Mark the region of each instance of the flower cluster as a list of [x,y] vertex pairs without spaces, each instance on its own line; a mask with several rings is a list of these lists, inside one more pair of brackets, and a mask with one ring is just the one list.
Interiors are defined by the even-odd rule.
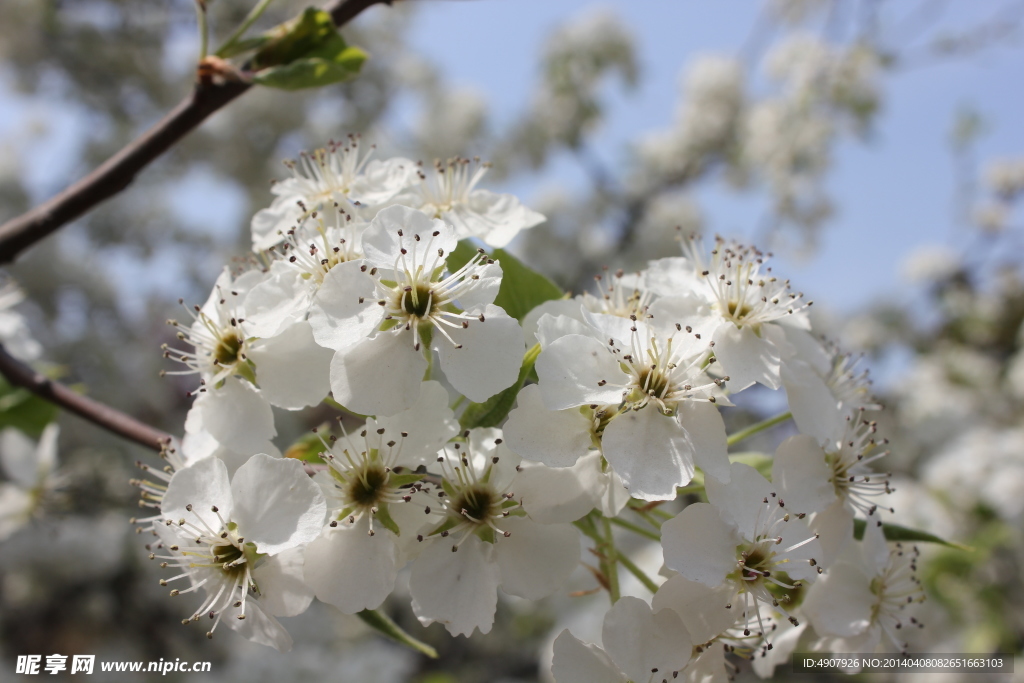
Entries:
[[[817,642],[898,648],[903,606],[919,598],[910,549],[887,549],[881,518],[890,483],[872,467],[884,452],[865,375],[848,357],[812,335],[806,298],[772,273],[767,253],[719,239],[711,247],[687,237],[679,254],[654,261],[643,272],[602,276],[594,293],[545,301],[517,319],[494,302],[518,283],[482,250],[462,250],[458,241],[473,238],[496,247],[542,219],[512,197],[475,189],[487,166],[457,159],[427,171],[404,159],[366,161],[355,138],[291,163],[294,177],[275,186],[276,201],[253,220],[253,242],[265,265],[241,273],[223,272],[206,303],[190,310],[190,324],[171,322],[189,348],[164,351],[198,378],[183,440],[168,456],[170,466],[140,484],[155,515],[139,521],[155,535],[150,556],[171,571],[172,595],[198,594],[188,622],[210,617],[210,637],[222,621],[250,639],[285,650],[292,642],[276,617],[300,614],[315,598],[351,615],[378,608],[394,593],[400,572],[407,570],[411,609],[422,624],[441,622],[453,636],[490,631],[500,593],[536,601],[559,590],[581,563],[582,538],[594,539],[602,567],[590,569],[614,600],[605,622],[603,651],[563,632],[555,642],[554,675],[561,681],[670,680],[676,672],[718,680],[727,677],[726,653],[756,658],[762,674],[813,631]],[[798,433],[755,467],[731,459],[723,410],[737,393],[755,384],[786,393]],[[628,509],[660,512],[645,535],[659,539],[665,565],[650,602],[621,596],[609,562],[643,573],[616,547],[610,524]],[[319,430],[303,461],[280,455],[272,407],[293,411],[324,403],[339,411],[337,427]]]

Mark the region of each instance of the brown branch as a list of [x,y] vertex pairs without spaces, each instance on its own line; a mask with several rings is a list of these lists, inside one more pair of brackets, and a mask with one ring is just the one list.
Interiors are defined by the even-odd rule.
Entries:
[[171,436],[107,405],[80,394],[34,370],[9,354],[4,347],[0,344],[0,371],[13,385],[25,388],[32,393],[93,423],[115,434],[146,447],[159,452],[165,444],[171,440]]
[[[89,174],[49,200],[0,226],[0,265],[12,262],[22,251],[126,188],[137,174],[211,115],[248,90],[251,84],[237,80],[215,82],[207,78],[199,81],[188,96],[160,121]],[[326,8],[336,25],[340,27],[374,4],[390,4],[391,0],[338,0]]]

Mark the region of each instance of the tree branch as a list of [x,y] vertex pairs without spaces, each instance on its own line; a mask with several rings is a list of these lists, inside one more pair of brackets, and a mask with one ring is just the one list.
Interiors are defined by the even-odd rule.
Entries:
[[25,388],[32,393],[93,423],[115,434],[158,452],[171,440],[171,436],[107,405],[80,394],[34,370],[9,354],[4,347],[0,344],[0,371],[13,385]]
[[[202,78],[187,97],[160,121],[88,175],[42,204],[0,226],[0,265],[10,263],[24,250],[90,210],[100,203],[124,190],[134,179],[137,174],[210,116],[248,90],[252,84],[236,80],[218,83]],[[340,27],[374,4],[390,4],[392,0],[338,0],[326,8],[336,25]]]

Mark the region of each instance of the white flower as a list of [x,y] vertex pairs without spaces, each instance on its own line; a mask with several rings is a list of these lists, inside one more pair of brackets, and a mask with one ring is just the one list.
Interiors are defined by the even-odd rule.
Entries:
[[42,355],[42,346],[32,336],[25,318],[13,308],[24,300],[24,294],[17,285],[12,282],[7,282],[0,289],[0,341],[6,349],[13,357],[26,362],[34,361]]
[[56,473],[58,426],[51,422],[44,429],[38,443],[34,442],[17,429],[9,428],[0,432],[0,464],[9,482],[0,483],[0,541],[9,537],[39,512],[53,492],[63,484],[63,477]]
[[[600,436],[602,453],[633,496],[649,500],[674,499],[676,488],[691,481],[696,463],[710,476],[728,478],[724,424],[713,403],[720,380],[711,380],[702,370],[710,352],[706,343],[672,325],[667,334],[650,323],[584,312],[593,329],[589,334],[566,334],[551,341],[545,334],[536,367],[544,406],[551,411],[589,406],[598,425],[593,431]],[[561,422],[578,420],[570,415],[545,417],[536,410],[534,422],[544,432],[540,439],[551,438]],[[574,461],[569,453],[563,461],[548,457],[548,464],[563,466]]]
[[[795,353],[791,339],[797,339],[802,346],[817,343],[806,339],[810,326],[803,309],[811,304],[802,302],[802,294],[790,293],[788,281],[778,280],[765,265],[768,256],[750,247],[727,243],[719,237],[709,259],[705,259],[703,244],[698,238],[683,239],[683,250],[698,277],[699,287],[690,298],[673,302],[681,314],[676,318],[690,325],[713,342],[715,356],[722,372],[730,378],[730,388],[736,393],[756,381],[775,390],[781,386],[780,365]],[[687,320],[682,314],[688,307],[691,314]]]
[[882,528],[868,523],[862,543],[850,545],[842,558],[833,565],[809,591],[803,607],[811,624],[820,635],[835,637],[828,645],[833,652],[853,652],[870,653],[882,648],[892,647],[905,651],[907,644],[899,631],[905,627],[922,625],[914,618],[904,616],[903,610],[910,605],[924,601],[924,594],[916,575],[917,547],[906,547],[898,543],[892,548],[887,547]]
[[476,629],[487,634],[493,623],[499,586],[505,593],[533,600],[549,595],[563,583],[579,562],[579,533],[569,524],[541,524],[525,516],[514,496],[530,497],[533,492],[520,486],[515,473],[520,460],[504,446],[496,430],[475,430],[469,433],[468,449],[458,442],[438,455],[443,477],[443,495],[438,500],[445,516],[440,525],[422,539],[427,544],[413,563],[410,581],[414,612],[424,625],[440,621],[452,635],[469,635]]
[[413,188],[415,195],[400,197],[399,202],[419,209],[431,217],[441,219],[454,226],[457,239],[478,238],[495,248],[506,246],[521,230],[536,226],[545,220],[544,216],[522,205],[514,195],[493,193],[476,187],[490,165],[473,160],[455,158],[445,163],[437,161],[432,170],[420,173],[422,182]]
[[798,350],[796,356],[782,365],[781,377],[793,417],[801,433],[813,436],[824,445],[843,439],[850,420],[859,421],[863,411],[882,409],[871,395],[871,384],[867,370],[858,371],[859,358],[843,353],[834,345],[821,346],[808,335],[791,335],[790,340]]
[[302,154],[299,161],[286,162],[294,177],[275,184],[271,191],[277,196],[271,206],[258,212],[252,220],[253,251],[261,251],[279,243],[290,229],[315,212],[337,206],[345,213],[357,213],[364,207],[371,209],[378,208],[392,199],[416,180],[417,165],[407,159],[397,158],[370,161],[370,154],[361,157],[359,138],[351,135],[346,143],[331,143],[325,148]]
[[348,613],[377,608],[393,590],[396,576],[423,526],[437,520],[423,514],[424,505],[433,503],[419,484],[425,475],[413,473],[418,466],[434,461],[437,451],[458,432],[458,425],[448,405],[448,394],[438,382],[426,382],[414,407],[395,416],[368,420],[358,433],[335,440],[323,455],[331,470],[316,477],[328,499],[330,524],[321,536],[307,547],[305,553],[305,578],[318,598]]
[[800,519],[803,515],[789,512],[783,499],[772,489],[772,485],[751,467],[733,463],[729,484],[722,484],[712,478],[706,480],[709,503],[693,503],[661,527],[666,565],[688,579],[714,588],[727,584],[733,596],[729,602],[746,620],[745,635],[753,628],[761,635],[767,634],[761,612],[762,605],[778,611],[795,623],[796,619],[781,605],[777,595],[781,591],[790,591],[815,579],[822,569],[815,557],[821,556],[821,548],[815,536]]
[[188,369],[163,374],[198,374],[200,378],[197,401],[193,409],[202,412],[202,425],[215,440],[236,452],[257,452],[264,449],[264,444],[276,434],[271,405],[293,410],[320,403],[329,391],[328,371],[331,353],[316,343],[309,323],[302,321],[293,324],[269,339],[258,339],[249,332],[243,304],[247,293],[267,276],[257,271],[249,271],[234,279],[226,268],[217,281],[207,302],[193,311],[193,324],[186,329],[173,320],[168,322],[179,329],[178,338],[194,347],[194,351],[164,348],[165,357],[181,362]]
[[605,615],[602,634],[604,649],[579,641],[566,628],[555,641],[552,674],[557,683],[625,683],[629,682],[664,683],[675,680],[677,672],[682,671],[690,660],[692,646],[690,637],[680,617],[672,610],[653,611],[642,599],[626,596],[618,600]]
[[244,304],[248,333],[257,337],[274,337],[289,327],[306,319],[310,306],[327,273],[337,265],[362,259],[362,234],[370,223],[356,220],[336,209],[327,209],[326,213],[334,218],[326,223],[323,211],[285,233],[282,244],[272,248],[266,253],[273,259],[266,278],[254,286],[246,296]]
[[326,275],[309,315],[314,335],[319,344],[337,351],[331,364],[331,386],[336,401],[361,414],[390,415],[410,407],[418,396],[420,384],[428,365],[422,345],[428,344],[438,355],[440,367],[453,387],[472,401],[480,402],[516,382],[526,345],[518,322],[492,303],[500,285],[501,267],[478,254],[458,270],[445,276],[445,257],[457,246],[453,227],[406,207],[394,206],[380,212],[363,235],[365,263],[352,262],[338,265]]
[[230,477],[222,460],[208,457],[175,473],[168,485],[160,508],[165,524],[155,527],[161,539],[160,548],[149,557],[162,559],[162,564],[182,571],[161,584],[188,578],[190,587],[171,591],[174,596],[203,589],[206,596],[190,618],[194,622],[207,615],[215,620],[207,634],[209,638],[225,615],[230,626],[252,640],[286,651],[291,647],[291,638],[273,616],[291,616],[303,612],[312,600],[312,592],[301,582],[302,558],[299,549],[319,536],[327,504],[318,487],[307,477],[299,461],[259,454],[252,457]]

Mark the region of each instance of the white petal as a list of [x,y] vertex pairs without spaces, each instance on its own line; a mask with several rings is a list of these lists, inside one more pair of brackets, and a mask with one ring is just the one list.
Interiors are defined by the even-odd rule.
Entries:
[[283,458],[273,458],[264,454],[257,454],[239,468],[232,479],[231,490],[235,506],[231,518],[238,525],[239,533],[249,542],[254,542],[259,553],[274,554],[311,542],[318,536],[323,525],[326,511],[326,502],[318,486],[311,481],[298,460]]
[[623,483],[620,476],[613,470],[609,469],[605,474],[607,486],[600,502],[600,509],[603,515],[607,517],[612,517],[617,516],[630,500],[630,493]]
[[[459,425],[449,405],[449,393],[438,381],[428,381],[421,384],[418,398],[413,406],[390,417],[380,416],[375,421],[377,428],[383,428],[386,432],[378,437],[383,441],[400,436],[403,432],[400,459],[396,463],[414,468],[421,464],[428,465],[433,464],[438,450],[460,431]],[[376,437],[375,431],[371,430],[370,439]]]
[[684,508],[680,514],[662,525],[662,540],[666,565],[692,581],[697,581],[709,587],[716,587],[723,583],[727,574],[736,568],[736,548],[740,540],[733,526],[724,520],[715,506],[705,503],[694,503]]
[[693,448],[694,460],[704,473],[722,482],[728,482],[730,475],[730,465],[727,452],[727,438],[724,422],[717,407],[710,402],[696,401],[683,401],[678,407],[677,418],[689,436]]
[[15,428],[8,428],[0,432],[0,462],[3,466],[6,475],[24,489],[33,489],[38,482],[38,473],[35,444],[27,435]]
[[250,599],[245,602],[245,620],[236,619],[241,608],[229,607],[224,613],[222,620],[232,629],[247,639],[260,644],[272,647],[283,653],[292,650],[293,640],[285,628],[272,616],[261,607],[259,600]]
[[503,274],[499,262],[493,263],[481,266],[473,273],[478,277],[473,282],[473,287],[459,298],[457,303],[464,310],[486,306],[493,303],[499,291]]
[[331,364],[331,383],[334,399],[350,410],[360,414],[392,415],[412,407],[418,398],[422,379],[427,367],[427,361],[422,350],[418,351],[413,348],[411,333],[387,331],[378,334],[336,354]]
[[[824,568],[830,567],[841,555],[846,547],[853,543],[853,513],[845,507],[843,501],[838,499],[822,511],[814,515],[810,522],[811,529],[820,535],[819,542],[822,552],[822,556],[817,558]],[[868,526],[873,526],[879,521],[876,517],[868,520]],[[888,558],[888,553],[886,549],[884,557]]]
[[538,385],[531,385],[523,388],[517,396],[517,406],[509,415],[503,427],[505,442],[510,449],[524,458],[543,463],[552,467],[570,467],[581,457],[587,454],[591,447],[591,421],[577,409],[552,411],[545,408]]
[[[373,220],[363,236],[363,247],[367,263],[378,268],[394,269],[398,260],[400,269],[412,269],[423,266],[429,269],[443,264],[443,257],[438,256],[438,248],[446,256],[454,249],[457,243],[453,228],[440,220],[430,218],[420,211],[403,206],[391,206],[380,211]],[[433,232],[440,233],[434,238]],[[403,256],[401,249],[407,251]]]
[[[232,513],[233,499],[229,477],[225,464],[217,458],[208,458],[176,472],[169,482],[161,504],[161,514],[166,519],[176,522],[183,518],[194,522],[193,514],[202,512],[202,519],[217,519],[210,509],[216,505],[222,518],[229,519]],[[193,512],[188,512],[185,506],[192,506]],[[219,522],[215,522],[215,530],[219,526]]]
[[[473,228],[472,236],[480,237],[489,246],[498,248],[506,246],[521,230],[531,228],[545,221],[544,216],[522,205],[516,196],[509,194],[499,194],[484,190],[476,190],[469,195],[467,210],[460,211],[466,225]],[[470,212],[475,220],[470,220]]]
[[594,507],[599,506],[608,484],[608,476],[601,472],[601,454],[594,451],[579,459],[572,467],[552,468],[533,462],[523,462],[515,482],[514,491],[530,518],[542,524],[574,521],[590,512]]
[[674,678],[672,672],[682,670],[689,661],[691,653],[691,638],[679,616],[673,610],[663,610],[655,614],[644,600],[629,596],[624,596],[611,607],[604,620],[602,639],[604,646],[614,663],[633,681],[646,681],[652,678],[651,673],[657,673],[655,680]]
[[360,260],[337,264],[326,274],[309,310],[309,320],[315,340],[322,346],[336,350],[350,347],[372,333],[379,325],[383,317],[383,307],[378,306],[374,283],[371,277],[361,270],[364,265]]
[[[547,310],[537,318],[535,334],[537,341],[541,343],[542,348],[546,348],[556,340],[569,334],[577,334],[594,338],[601,342],[597,332],[583,320],[582,308],[579,299],[564,300],[560,299],[543,303],[534,310]],[[529,314],[524,322],[524,333],[527,329]]]
[[253,453],[258,452],[259,447],[276,435],[272,407],[259,390],[249,382],[235,377],[229,377],[219,389],[211,387],[199,394],[194,406],[200,410],[204,427],[218,442],[233,451]]
[[256,365],[257,378],[261,391],[271,404],[290,410],[298,410],[304,407],[318,405],[330,390],[330,364],[334,354],[332,350],[319,345],[315,342],[309,322],[301,321],[288,328],[276,337],[255,342],[250,349],[249,356]]
[[713,587],[688,579],[679,573],[667,580],[653,597],[652,605],[654,610],[671,609],[677,613],[685,624],[693,642],[704,643],[712,640],[735,624],[739,615],[737,610],[729,608],[735,593],[735,586],[729,582]]
[[832,361],[828,352],[820,341],[807,331],[790,325],[783,326],[779,326],[789,345],[796,351],[794,357],[807,364],[820,375],[827,375],[832,370]]
[[451,635],[471,635],[475,629],[488,634],[493,623],[497,600],[497,590],[500,580],[498,566],[490,560],[491,545],[471,535],[462,544],[457,552],[453,552],[451,539],[434,539],[413,564],[410,583],[414,612],[423,625],[435,622],[443,623]]
[[[257,212],[252,219],[251,224],[253,251],[258,252],[263,251],[281,242],[284,237],[283,233],[290,229],[298,222],[302,215],[302,210],[296,203],[298,196],[289,193],[281,196],[274,200],[270,207]],[[276,189],[286,189],[285,183],[289,183],[290,179],[277,184]]]
[[580,547],[579,532],[569,524],[542,524],[523,518],[510,517],[502,520],[500,528],[511,535],[506,538],[498,538],[494,552],[501,576],[501,588],[506,593],[534,600],[547,596],[559,589],[580,562]]
[[269,558],[254,571],[254,577],[260,592],[260,602],[269,613],[275,616],[295,616],[304,613],[311,603],[314,596],[313,590],[303,581],[303,554],[301,548],[294,548]]
[[[532,344],[534,340],[541,341],[542,346],[567,333],[587,334],[585,326],[582,321],[582,314],[580,310],[580,303],[578,299],[554,299],[543,302],[532,309],[522,320],[522,325],[527,342]],[[580,324],[569,331],[560,331],[543,341],[539,331],[540,321],[546,314],[552,319],[544,324],[548,325],[563,316]]]
[[617,360],[602,342],[587,336],[571,334],[559,338],[544,349],[539,356],[536,365],[545,406],[553,411],[592,403],[607,404],[618,404],[622,398],[622,388],[614,386],[617,382],[624,382],[625,378]]
[[779,620],[777,629],[772,632],[771,641],[773,648],[753,656],[752,667],[756,674],[763,679],[770,678],[774,675],[776,667],[788,664],[793,651],[795,650],[806,627],[804,623],[794,626],[786,620]]
[[832,470],[825,461],[825,454],[814,438],[803,433],[789,438],[778,447],[772,465],[772,483],[785,501],[788,509],[796,512],[809,514],[823,510],[836,500],[835,489],[831,481]]
[[33,496],[27,491],[14,484],[3,482],[0,486],[0,541],[4,541],[28,522],[34,502]]
[[781,378],[786,391],[787,400],[795,422],[801,433],[813,436],[819,443],[826,444],[840,436],[845,423],[838,401],[823,379],[808,365],[797,360],[792,360],[783,364],[781,370]]
[[552,675],[556,683],[627,683],[627,679],[612,662],[608,655],[595,645],[586,644],[578,640],[566,629],[561,632],[554,642],[553,650]]
[[602,449],[605,457],[633,496],[646,500],[670,500],[676,497],[676,487],[684,485],[692,479],[694,473],[693,446],[687,433],[675,418],[662,414],[652,406],[636,411],[628,411],[614,418],[606,427],[602,436]]
[[462,347],[454,346],[435,331],[433,339],[433,346],[439,354],[440,364],[445,376],[455,389],[474,402],[481,402],[517,382],[525,351],[523,333],[518,321],[510,317],[500,307],[489,305],[482,309],[474,309],[471,313],[484,315],[485,321],[471,320],[467,328],[446,328],[454,343]]
[[830,568],[809,590],[803,605],[803,611],[818,634],[846,637],[862,633],[870,624],[872,607],[877,599],[870,589],[870,579],[860,567],[846,563],[838,563]]
[[265,338],[274,336],[290,325],[305,318],[312,298],[312,291],[309,283],[303,279],[296,270],[285,266],[282,261],[277,261],[271,267],[270,276],[254,287],[247,293],[244,301],[245,319],[245,333],[249,336]]
[[706,481],[706,491],[708,500],[722,512],[723,519],[736,525],[739,533],[748,540],[752,540],[756,523],[765,513],[763,499],[778,500],[770,495],[777,490],[754,468],[744,464],[733,463],[730,468],[730,480],[727,485],[712,479]]
[[778,348],[771,342],[758,336],[748,327],[738,328],[731,324],[723,324],[716,329],[713,338],[715,343],[714,352],[723,372],[730,378],[727,385],[734,393],[756,382],[773,389],[781,387],[780,370],[781,357]]
[[402,190],[417,182],[418,178],[417,174],[418,168],[416,163],[402,157],[395,157],[385,160],[372,159],[363,169],[361,174],[352,181],[348,196],[351,201],[372,206],[379,205],[390,200]]
[[354,614],[365,609],[377,609],[393,590],[397,573],[397,550],[392,533],[379,528],[373,537],[368,534],[368,524],[362,519],[354,525],[328,529],[305,549],[305,577],[318,599],[339,608],[343,613]]
[[703,290],[703,279],[696,271],[692,262],[683,257],[664,257],[650,262],[644,273],[644,282],[647,288],[663,297],[685,296]]

